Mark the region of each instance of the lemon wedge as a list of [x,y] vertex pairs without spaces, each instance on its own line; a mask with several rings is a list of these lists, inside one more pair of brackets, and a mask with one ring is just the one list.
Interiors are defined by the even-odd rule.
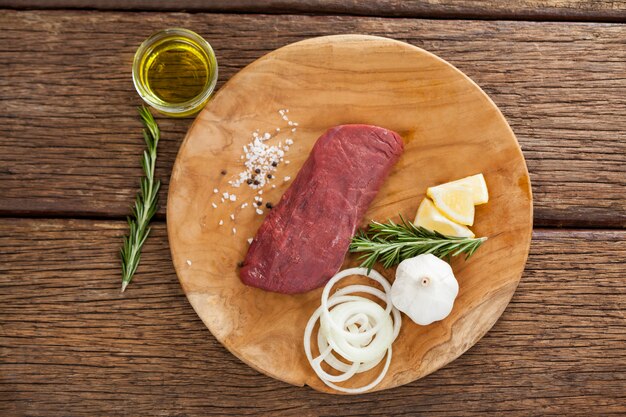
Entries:
[[414,224],[428,229],[436,231],[445,235],[461,237],[468,237],[473,238],[475,235],[468,227],[458,224],[450,220],[446,217],[438,210],[430,199],[424,198],[418,209]]
[[472,191],[467,187],[463,185],[449,184],[444,184],[434,187],[427,188],[427,194],[433,201],[436,207],[447,217],[451,220],[463,225],[472,225],[474,220],[474,201]]
[[471,191],[474,205],[479,205],[487,203],[489,199],[489,196],[487,186],[484,177],[482,173],[466,177],[461,179],[442,184],[436,187],[430,187],[433,188],[445,188],[455,186],[462,186],[466,187]]

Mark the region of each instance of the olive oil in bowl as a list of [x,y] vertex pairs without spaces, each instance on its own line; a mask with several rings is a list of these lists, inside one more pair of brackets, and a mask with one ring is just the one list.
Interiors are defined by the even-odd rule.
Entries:
[[159,31],[142,43],[135,55],[133,66],[133,81],[138,92],[145,102],[162,113],[172,116],[181,117],[193,114],[200,110],[207,102],[215,87],[218,71],[215,55],[209,43],[192,31],[177,28]]

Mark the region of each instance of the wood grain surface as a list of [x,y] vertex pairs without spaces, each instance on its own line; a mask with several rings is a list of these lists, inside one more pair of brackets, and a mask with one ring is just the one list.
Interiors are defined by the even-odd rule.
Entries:
[[354,416],[495,414],[520,415],[624,415],[626,411],[626,321],[626,286],[623,265],[626,260],[625,231],[535,230],[526,271],[513,300],[493,329],[462,357],[428,377],[396,389],[352,397],[330,397],[307,388],[297,388],[257,373],[225,350],[206,329],[185,298],[172,267],[164,224],[157,224],[145,248],[138,274],[126,293],[120,295],[117,251],[126,226],[123,221],[0,219],[0,413],[4,416],[144,416],[249,415]]
[[341,14],[375,16],[458,18],[553,20],[606,21],[617,21],[624,22],[626,18],[626,3],[622,1],[602,0],[518,0],[505,2],[496,0],[380,0],[373,1],[349,0],[267,0],[260,2],[256,0],[176,0],[0,0],[0,7],[49,9],[60,8],[82,8],[106,10],[131,10],[216,12]]
[[[30,11],[26,8],[87,8],[84,0],[0,0],[0,14],[0,414],[4,417],[45,416],[182,416],[269,415],[275,416],[502,415],[626,415],[626,335],[625,306],[626,172],[626,24],[541,22],[535,20],[624,22],[624,1],[524,0],[509,2],[469,0],[382,1],[330,0],[254,2],[250,0],[212,1],[91,0],[89,8],[150,10],[231,11],[237,14],[109,12],[78,10]],[[536,226],[585,226],[592,230],[536,229],[529,261],[513,300],[493,329],[462,357],[428,377],[396,389],[355,397],[330,397],[307,388],[296,388],[259,374],[228,353],[206,329],[185,298],[172,267],[164,224],[157,222],[145,249],[137,277],[125,294],[119,294],[120,274],[117,254],[126,225],[123,221],[138,186],[142,145],[134,107],[140,103],[131,83],[130,62],[136,48],[152,32],[172,25],[191,28],[206,37],[215,47],[220,65],[220,85],[247,64],[279,46],[314,36],[343,33],[362,33],[392,37],[428,49],[454,64],[476,81],[497,102],[520,141],[532,176]],[[164,132],[157,173],[166,186],[177,151],[191,120],[158,119]],[[62,220],[49,217],[91,217],[83,220]],[[390,18],[357,17],[353,15],[394,16]],[[401,17],[435,17],[435,21]]]
[[[246,184],[239,187],[228,186],[243,169],[244,150],[257,128],[274,136],[264,143],[274,146],[293,138],[284,158],[292,163],[278,163],[274,181],[261,189],[263,200],[276,203],[289,185],[282,178],[295,178],[317,140],[331,126],[356,123],[385,127],[402,135],[404,150],[363,218],[399,221],[398,213],[413,219],[427,187],[483,172],[488,185],[490,201],[477,210],[473,232],[490,238],[469,261],[452,263],[461,288],[450,317],[429,326],[418,326],[405,317],[400,333],[393,346],[393,357],[388,373],[373,390],[393,388],[431,373],[461,355],[492,327],[512,297],[525,265],[532,229],[532,202],[528,172],[515,136],[495,105],[472,81],[445,61],[415,46],[386,38],[358,35],[317,37],[280,48],[249,65],[229,81],[197,117],[179,150],[168,193],[168,235],[175,267],[188,300],[215,337],[242,361],[270,376],[295,385],[307,385],[326,392],[340,393],[322,384],[304,355],[302,336],[309,317],[319,305],[322,288],[297,295],[277,294],[244,285],[239,279],[237,264],[247,256],[248,238],[255,236],[264,218],[255,212],[257,191]],[[368,385],[380,372],[379,366],[340,385],[349,389]],[[224,201],[220,193],[236,194],[237,202]],[[347,255],[348,266],[359,266],[355,256]],[[393,282],[394,270],[378,270]],[[288,109],[285,119],[281,118],[280,109]],[[340,220],[341,213],[330,213]]]
[[[326,16],[292,16],[64,11],[13,11],[0,11],[0,95],[4,99],[0,103],[0,214],[9,215],[120,218],[126,215],[137,188],[141,148],[140,125],[133,108],[140,103],[131,83],[130,64],[135,49],[150,32],[169,26],[185,26],[205,36],[215,48],[220,66],[220,85],[245,65],[273,49],[303,38],[334,33],[363,33],[394,37],[432,51],[464,71],[490,95],[505,115],[521,143],[531,174],[535,204],[535,225],[626,227],[626,201],[622,195],[626,182],[626,80],[624,73],[626,58],[626,26],[615,24],[537,23],[530,22],[391,19]],[[189,125],[183,121],[160,118],[163,134],[156,173],[166,184],[179,145]]]

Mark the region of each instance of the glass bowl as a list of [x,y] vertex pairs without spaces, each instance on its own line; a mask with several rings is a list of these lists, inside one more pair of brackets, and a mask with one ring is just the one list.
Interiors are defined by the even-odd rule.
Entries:
[[[166,115],[176,117],[188,116],[196,113],[205,106],[215,88],[218,76],[218,66],[214,51],[209,43],[193,31],[180,28],[171,28],[157,32],[152,35],[141,44],[135,54],[132,69],[133,83],[138,93],[147,104]],[[180,62],[176,61],[180,56]]]

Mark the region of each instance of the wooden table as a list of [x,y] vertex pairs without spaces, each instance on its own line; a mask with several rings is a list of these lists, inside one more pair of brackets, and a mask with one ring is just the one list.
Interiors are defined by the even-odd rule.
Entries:
[[[0,416],[190,416],[194,415],[351,416],[498,414],[523,415],[626,415],[626,12],[625,1],[562,0],[501,2],[494,0],[406,1],[274,0],[264,3],[250,0],[162,2],[158,1],[0,0],[0,285]],[[143,148],[135,107],[141,103],[131,83],[130,66],[135,48],[153,31],[175,25],[195,30],[213,43],[220,65],[220,84],[262,54],[294,41],[325,34],[362,33],[387,36],[415,44],[443,57],[474,79],[501,108],[519,139],[531,174],[535,206],[535,228],[528,265],[512,302],[494,328],[462,357],[430,376],[400,388],[363,396],[333,397],[279,382],[253,371],[225,350],[204,327],[183,295],[171,263],[165,229],[165,209],[160,210],[133,284],[121,295],[118,252],[140,175],[139,158]],[[169,175],[179,145],[192,119],[157,118],[162,128],[157,175],[163,182],[161,201],[165,201]]]

